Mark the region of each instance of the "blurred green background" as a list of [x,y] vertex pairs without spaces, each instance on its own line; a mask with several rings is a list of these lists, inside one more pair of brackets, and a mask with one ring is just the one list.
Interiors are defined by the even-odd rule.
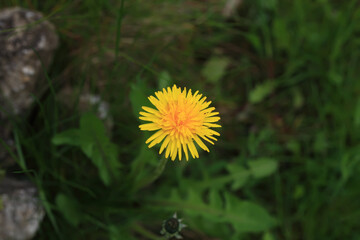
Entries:
[[[189,226],[181,232],[184,239],[267,240],[355,240],[360,239],[360,7],[359,1],[321,0],[242,0],[229,17],[224,17],[225,0],[128,0],[124,1],[68,0],[10,0],[0,3],[0,7],[18,6],[39,11],[55,25],[60,38],[60,44],[48,74],[54,90],[41,95],[26,119],[15,123],[18,148],[17,154],[21,169],[37,184],[47,215],[35,239],[112,239],[161,239],[162,221],[176,213]],[[161,89],[174,83],[179,86],[198,90],[210,99],[221,116],[221,136],[209,153],[201,152],[199,159],[179,162],[169,161],[162,175],[150,185],[142,187],[153,175],[160,158],[157,147],[148,150],[144,140],[150,135],[139,130],[138,112],[141,105],[148,105],[146,97]],[[83,94],[94,94],[109,104],[108,117],[103,121],[96,117],[98,107],[84,109],[80,101]]]

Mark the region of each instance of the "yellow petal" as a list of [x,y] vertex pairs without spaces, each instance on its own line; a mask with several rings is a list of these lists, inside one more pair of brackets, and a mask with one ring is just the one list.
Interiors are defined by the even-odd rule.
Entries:
[[214,140],[215,141],[217,141],[217,139],[211,135],[207,135],[207,137]]
[[206,117],[209,117],[219,115],[219,112],[213,112],[206,114]]
[[172,146],[172,142],[170,142],[166,149],[165,153],[165,157],[168,158],[170,154],[170,149]]
[[222,126],[218,124],[206,123],[205,121],[204,126],[206,126],[216,128],[218,128]]
[[188,144],[184,143],[182,144],[186,159],[187,162],[188,160],[188,152],[187,145]]
[[155,97],[151,96],[147,98],[149,99],[149,101],[158,109],[160,110],[161,106],[161,104]]
[[156,116],[161,117],[161,113],[159,111],[149,107],[143,106],[142,105],[142,109],[143,109],[148,112],[151,113],[155,114]]
[[[157,137],[152,141],[148,147],[150,148],[157,144],[158,143],[160,143],[167,134],[167,133],[163,131],[161,135]],[[162,131],[161,129],[160,131]]]
[[201,113],[205,114],[213,111],[214,109],[215,111],[215,107],[210,107],[212,108],[208,108],[201,111]]
[[175,141],[177,140],[173,140],[172,142],[171,140],[171,145],[170,156],[173,156],[175,153],[176,146],[176,142]]
[[[208,129],[209,132],[213,135],[219,136],[221,135],[217,132],[211,129]],[[221,126],[220,125],[220,127],[221,127]]]
[[189,145],[189,149],[193,157],[193,158],[197,158],[199,157],[198,152],[193,142],[191,141],[187,144]]
[[154,117],[155,115],[151,113],[145,112],[140,112],[139,111],[140,115],[147,117]]
[[148,124],[143,124],[138,127],[142,130],[152,131],[157,130],[162,128],[157,124],[153,123],[146,123]]
[[168,135],[165,139],[161,146],[160,151],[159,149],[159,154],[161,154],[165,148],[165,146],[166,148],[170,140],[170,136]]
[[211,103],[211,101],[205,103],[204,102],[201,106],[200,110],[202,110],[208,107]]
[[162,130],[160,130],[158,131],[152,135],[152,136],[147,139],[145,143],[147,144],[159,136],[165,131]]
[[[207,137],[203,135],[198,135],[205,140],[213,145],[214,145],[214,142],[213,142],[207,138]],[[216,140],[216,139],[215,138],[215,140]]]
[[155,116],[149,117],[141,117],[143,116],[139,117],[139,119],[146,121],[157,122],[161,119]]
[[194,139],[199,146],[204,150],[208,152],[209,152],[209,149],[208,148],[197,135],[196,137],[195,135]]
[[182,156],[181,144],[179,140],[177,142],[177,148],[179,156],[179,159],[181,162]]
[[204,122],[210,122],[208,123],[214,122],[218,122],[220,119],[220,117],[208,117],[206,118],[205,118]]
[[176,158],[178,150],[177,146],[175,145],[178,145],[174,142],[175,149],[174,150],[173,155],[171,160],[174,161]]

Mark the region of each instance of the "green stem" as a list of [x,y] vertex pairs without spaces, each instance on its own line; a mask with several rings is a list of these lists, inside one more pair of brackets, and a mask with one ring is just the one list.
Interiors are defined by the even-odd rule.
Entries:
[[154,240],[164,240],[164,238],[162,238],[149,231],[140,225],[138,224],[133,224],[132,229],[143,236],[149,239]]
[[162,157],[158,165],[152,175],[149,176],[141,180],[136,184],[135,189],[136,191],[145,187],[151,184],[157,179],[158,179],[163,172],[165,168],[167,161],[168,160],[164,157]]

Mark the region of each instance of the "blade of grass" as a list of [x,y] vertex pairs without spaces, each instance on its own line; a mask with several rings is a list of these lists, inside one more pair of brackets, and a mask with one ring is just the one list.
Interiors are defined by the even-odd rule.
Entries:
[[122,21],[124,17],[124,4],[125,0],[121,0],[121,3],[120,8],[118,12],[116,26],[116,33],[115,50],[115,58],[118,59],[119,53],[119,48],[121,35],[121,31]]

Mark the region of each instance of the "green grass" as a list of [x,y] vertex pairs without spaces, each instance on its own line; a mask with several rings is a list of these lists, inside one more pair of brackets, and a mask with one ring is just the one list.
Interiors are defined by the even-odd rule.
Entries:
[[[26,117],[14,121],[19,170],[26,173],[37,185],[47,214],[35,239],[160,239],[161,222],[176,212],[188,226],[182,233],[185,239],[212,239],[315,240],[360,239],[360,174],[360,63],[360,6],[357,1],[301,0],[245,1],[235,16],[228,21],[221,16],[222,1],[142,1],[48,0],[44,1],[8,1],[12,4],[40,11],[55,25],[61,40],[52,66],[47,73],[49,82],[48,92],[41,96],[35,96],[33,107]],[[155,149],[149,150],[145,144],[146,135],[138,129],[139,122],[137,113],[145,98],[158,89],[173,84],[199,90],[211,100],[221,115],[221,137],[208,153],[201,153],[200,159],[183,162],[168,162],[162,175],[148,187],[139,188],[140,183],[151,178],[161,158]],[[110,105],[110,113],[113,119],[113,129],[107,131],[101,122],[84,113],[79,95],[87,92],[101,95]],[[72,89],[64,104],[63,88]],[[59,143],[54,136],[63,137]]]

